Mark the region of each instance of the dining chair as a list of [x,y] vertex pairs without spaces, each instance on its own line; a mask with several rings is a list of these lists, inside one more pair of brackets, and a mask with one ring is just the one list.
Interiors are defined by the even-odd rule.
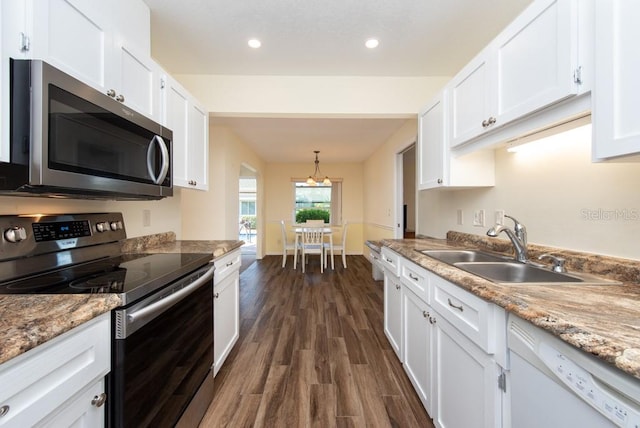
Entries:
[[303,227],[302,229],[301,251],[302,259],[301,257],[302,271],[304,274],[305,270],[305,266],[308,261],[307,255],[312,254],[318,254],[320,257],[320,263],[321,273],[323,272],[324,264],[324,227]]
[[315,227],[324,226],[325,224],[324,220],[320,219],[321,220],[306,220],[305,225],[308,226]]
[[[342,237],[340,243],[333,245],[333,252],[340,251],[344,268],[347,268],[346,257],[346,243],[348,222],[344,221],[342,232]],[[325,243],[325,265],[327,265],[326,259],[329,254],[331,243]],[[331,257],[331,269],[334,270],[334,259],[335,258]]]
[[294,270],[297,265],[297,257],[298,249],[295,243],[288,243],[284,219],[280,221],[282,234],[283,253],[282,268],[286,267],[287,252],[292,250],[294,254]]

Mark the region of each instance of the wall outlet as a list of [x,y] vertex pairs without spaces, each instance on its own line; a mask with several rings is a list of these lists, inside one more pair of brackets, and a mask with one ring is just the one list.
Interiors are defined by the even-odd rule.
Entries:
[[142,213],[142,221],[143,227],[150,227],[151,225],[151,211],[148,209],[144,209]]
[[482,209],[474,211],[473,224],[475,226],[480,227],[484,227],[485,225],[485,209]]
[[496,210],[495,213],[495,224],[498,225],[504,225],[504,219],[505,211],[503,210]]
[[456,215],[457,217],[457,222],[456,220],[457,225],[463,225],[463,210],[461,209],[457,209]]

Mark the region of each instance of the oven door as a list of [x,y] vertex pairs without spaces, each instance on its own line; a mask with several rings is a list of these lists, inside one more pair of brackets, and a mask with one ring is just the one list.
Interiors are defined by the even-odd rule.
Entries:
[[112,311],[114,337],[113,341],[112,370],[108,379],[109,427],[159,427],[176,425],[196,394],[206,385],[205,404],[198,407],[206,409],[212,398],[213,334],[213,266],[209,265],[137,303],[127,308]]

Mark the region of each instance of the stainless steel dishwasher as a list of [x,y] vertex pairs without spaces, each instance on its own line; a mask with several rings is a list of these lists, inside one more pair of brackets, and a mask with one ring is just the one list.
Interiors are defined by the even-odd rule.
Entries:
[[619,370],[576,348],[530,323],[510,314],[508,320],[508,339],[510,366],[507,385],[510,404],[505,426],[516,428],[567,428],[640,427],[640,380]]

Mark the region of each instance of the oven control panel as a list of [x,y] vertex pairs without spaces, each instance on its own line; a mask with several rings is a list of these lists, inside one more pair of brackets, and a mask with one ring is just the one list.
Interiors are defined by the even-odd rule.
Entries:
[[123,217],[121,213],[91,213],[87,214],[41,215],[0,215],[0,261],[35,255],[120,241],[126,239],[126,235]]

